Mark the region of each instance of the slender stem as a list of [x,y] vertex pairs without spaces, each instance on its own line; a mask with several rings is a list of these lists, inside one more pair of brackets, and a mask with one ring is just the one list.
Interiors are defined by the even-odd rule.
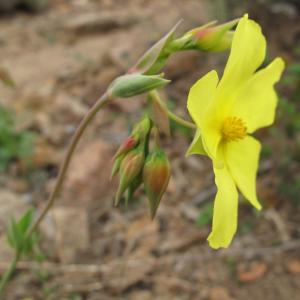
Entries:
[[185,127],[192,129],[196,129],[196,125],[191,122],[188,121],[183,119],[175,114],[169,110],[168,109],[167,113],[170,119],[171,119],[177,123]]
[[162,106],[166,108],[167,114],[170,119],[183,126],[192,129],[196,129],[196,125],[191,122],[188,121],[183,119],[167,109],[165,104],[162,100],[159,94],[156,90],[154,90],[149,92],[149,96],[156,101]]
[[65,177],[67,171],[72,157],[79,141],[83,133],[89,124],[93,119],[97,113],[110,99],[107,93],[104,93],[96,102],[88,112],[83,119],[79,125],[73,136],[68,149],[64,160],[62,163],[56,183],[54,188],[44,208],[39,216],[32,225],[27,232],[27,236],[30,236],[37,228],[49,210],[53,205],[55,201],[61,190]]
[[7,283],[11,277],[15,270],[17,265],[17,263],[19,260],[20,256],[19,252],[16,252],[14,257],[10,264],[9,268],[6,271],[2,277],[0,283],[0,295],[2,294]]

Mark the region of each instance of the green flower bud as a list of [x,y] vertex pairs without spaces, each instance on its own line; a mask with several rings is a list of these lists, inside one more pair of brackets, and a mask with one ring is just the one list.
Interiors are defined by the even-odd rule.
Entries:
[[148,197],[150,208],[151,216],[152,220],[155,216],[158,207],[162,197],[165,192],[170,179],[171,171],[170,164],[165,153],[160,149],[156,149],[147,157],[143,171],[143,180],[147,197]]
[[115,205],[118,205],[124,192],[128,188],[131,183],[140,172],[142,170],[144,163],[144,152],[142,148],[140,147],[137,148],[132,150],[128,153],[126,155],[122,161],[120,167],[119,171],[120,173],[120,181],[115,200]]
[[132,134],[134,135],[138,135],[141,142],[145,142],[145,139],[147,139],[149,133],[152,125],[150,120],[148,116],[145,116],[135,127],[133,130]]
[[125,195],[125,205],[128,206],[129,201],[131,201],[135,192],[141,185],[143,181],[142,177],[142,169],[141,171],[135,178],[131,183],[127,189]]
[[117,157],[114,160],[114,162],[112,168],[111,175],[111,179],[119,172],[120,166],[125,156],[125,154],[121,153],[123,154],[121,154]]
[[236,20],[231,21],[221,25],[216,26],[212,26],[216,22],[212,22],[200,27],[194,29],[186,33],[181,39],[185,41],[185,47],[188,47],[190,49],[195,49],[203,51],[217,52],[225,50],[231,47],[232,40],[233,36],[233,32],[231,30],[238,22],[240,20],[236,19]]
[[116,97],[125,98],[148,92],[154,89],[160,88],[168,84],[171,81],[165,79],[159,75],[152,75],[130,74],[126,74],[115,79],[108,88],[108,94],[112,97]]

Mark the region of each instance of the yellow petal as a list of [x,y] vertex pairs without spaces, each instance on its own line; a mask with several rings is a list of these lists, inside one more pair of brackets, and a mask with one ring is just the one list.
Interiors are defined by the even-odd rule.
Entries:
[[246,124],[248,133],[253,133],[256,129],[270,125],[274,122],[276,105],[277,105],[277,96],[273,86],[280,78],[284,68],[284,63],[281,58],[277,58],[265,68],[259,71],[254,75],[251,78],[244,86],[238,94],[234,104],[232,114],[241,118]]
[[213,109],[209,109],[206,117],[204,120],[202,127],[200,127],[202,134],[202,140],[204,148],[209,157],[216,163],[219,165],[222,164],[222,158],[217,155],[219,151],[218,150],[222,137],[221,133],[221,129],[222,119],[217,113],[218,112],[213,112]]
[[216,87],[218,83],[218,77],[217,72],[213,70],[207,74],[195,83],[192,87],[189,94],[187,104],[188,110],[191,116],[200,130],[202,134],[202,140],[205,151],[212,159],[215,159],[218,145],[221,138],[219,127],[221,122],[218,119],[217,114],[212,111],[216,109],[214,103],[216,91]]
[[224,152],[225,161],[231,175],[240,191],[251,204],[258,209],[261,209],[261,206],[257,199],[256,190],[256,176],[258,167],[259,159],[259,155],[261,147],[260,143],[252,137],[248,136],[240,141],[234,141],[227,143]]
[[264,61],[266,49],[266,42],[259,25],[252,20],[249,20],[247,14],[239,21],[234,35],[230,55],[217,91],[219,92],[223,102],[229,101],[235,96],[238,89],[244,82],[248,80],[255,71],[262,63]]
[[192,155],[194,154],[207,155],[206,151],[205,150],[203,145],[202,140],[201,134],[199,128],[196,132],[195,136],[188,150],[187,151],[186,156]]
[[220,169],[214,168],[215,176],[215,180],[218,190],[215,200],[214,206],[213,219],[212,231],[208,238],[209,243],[211,247],[217,249],[221,247],[228,247],[236,231],[237,227],[238,198],[238,193],[234,182],[229,172],[226,167]]
[[213,100],[215,96],[216,91],[216,87],[218,83],[218,76],[216,71],[212,70],[203,77],[196,82],[191,88],[188,96],[187,107],[190,114],[197,126],[200,127],[204,117],[207,109],[209,105]]

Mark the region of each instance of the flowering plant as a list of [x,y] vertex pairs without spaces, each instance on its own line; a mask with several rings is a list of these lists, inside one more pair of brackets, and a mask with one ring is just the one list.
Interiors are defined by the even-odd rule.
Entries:
[[[14,271],[18,260],[32,251],[37,240],[36,231],[60,193],[68,167],[77,145],[87,127],[101,109],[112,100],[118,98],[126,98],[144,93],[148,94],[148,103],[151,113],[147,113],[136,125],[129,136],[122,144],[115,154],[112,176],[119,174],[119,185],[114,202],[116,206],[122,201],[129,202],[138,188],[143,185],[148,198],[151,218],[154,218],[170,179],[171,165],[159,141],[161,133],[169,134],[169,119],[196,131],[195,137],[186,154],[200,154],[208,156],[212,161],[218,191],[215,199],[212,231],[208,238],[211,248],[228,247],[237,229],[238,188],[248,201],[258,209],[262,208],[256,197],[256,177],[260,148],[260,143],[250,135],[257,129],[273,124],[277,99],[273,86],[279,80],[284,67],[283,59],[277,58],[265,68],[258,70],[265,58],[266,42],[259,25],[245,15],[244,17],[224,24],[215,26],[213,22],[189,31],[178,38],[174,36],[179,24],[175,25],[166,35],[147,51],[143,56],[126,74],[115,79],[109,86],[107,90],[93,105],[79,125],[71,141],[54,187],[46,205],[36,219],[32,211],[28,212],[19,220],[13,220],[7,233],[8,241],[16,253],[10,267],[0,281],[0,294]],[[220,82],[216,71],[211,71],[193,85],[188,95],[187,106],[194,123],[182,119],[167,108],[158,91],[170,82],[160,72],[172,54],[179,51],[192,50],[211,52],[221,51],[231,48],[229,58],[222,78]],[[232,29],[237,25],[236,30]]]

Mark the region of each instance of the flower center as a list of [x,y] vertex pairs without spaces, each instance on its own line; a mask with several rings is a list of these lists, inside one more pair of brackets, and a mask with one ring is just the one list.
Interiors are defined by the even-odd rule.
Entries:
[[242,119],[241,119],[237,117],[229,117],[224,120],[221,130],[223,137],[224,140],[231,141],[242,139],[246,136],[247,132],[247,129]]

